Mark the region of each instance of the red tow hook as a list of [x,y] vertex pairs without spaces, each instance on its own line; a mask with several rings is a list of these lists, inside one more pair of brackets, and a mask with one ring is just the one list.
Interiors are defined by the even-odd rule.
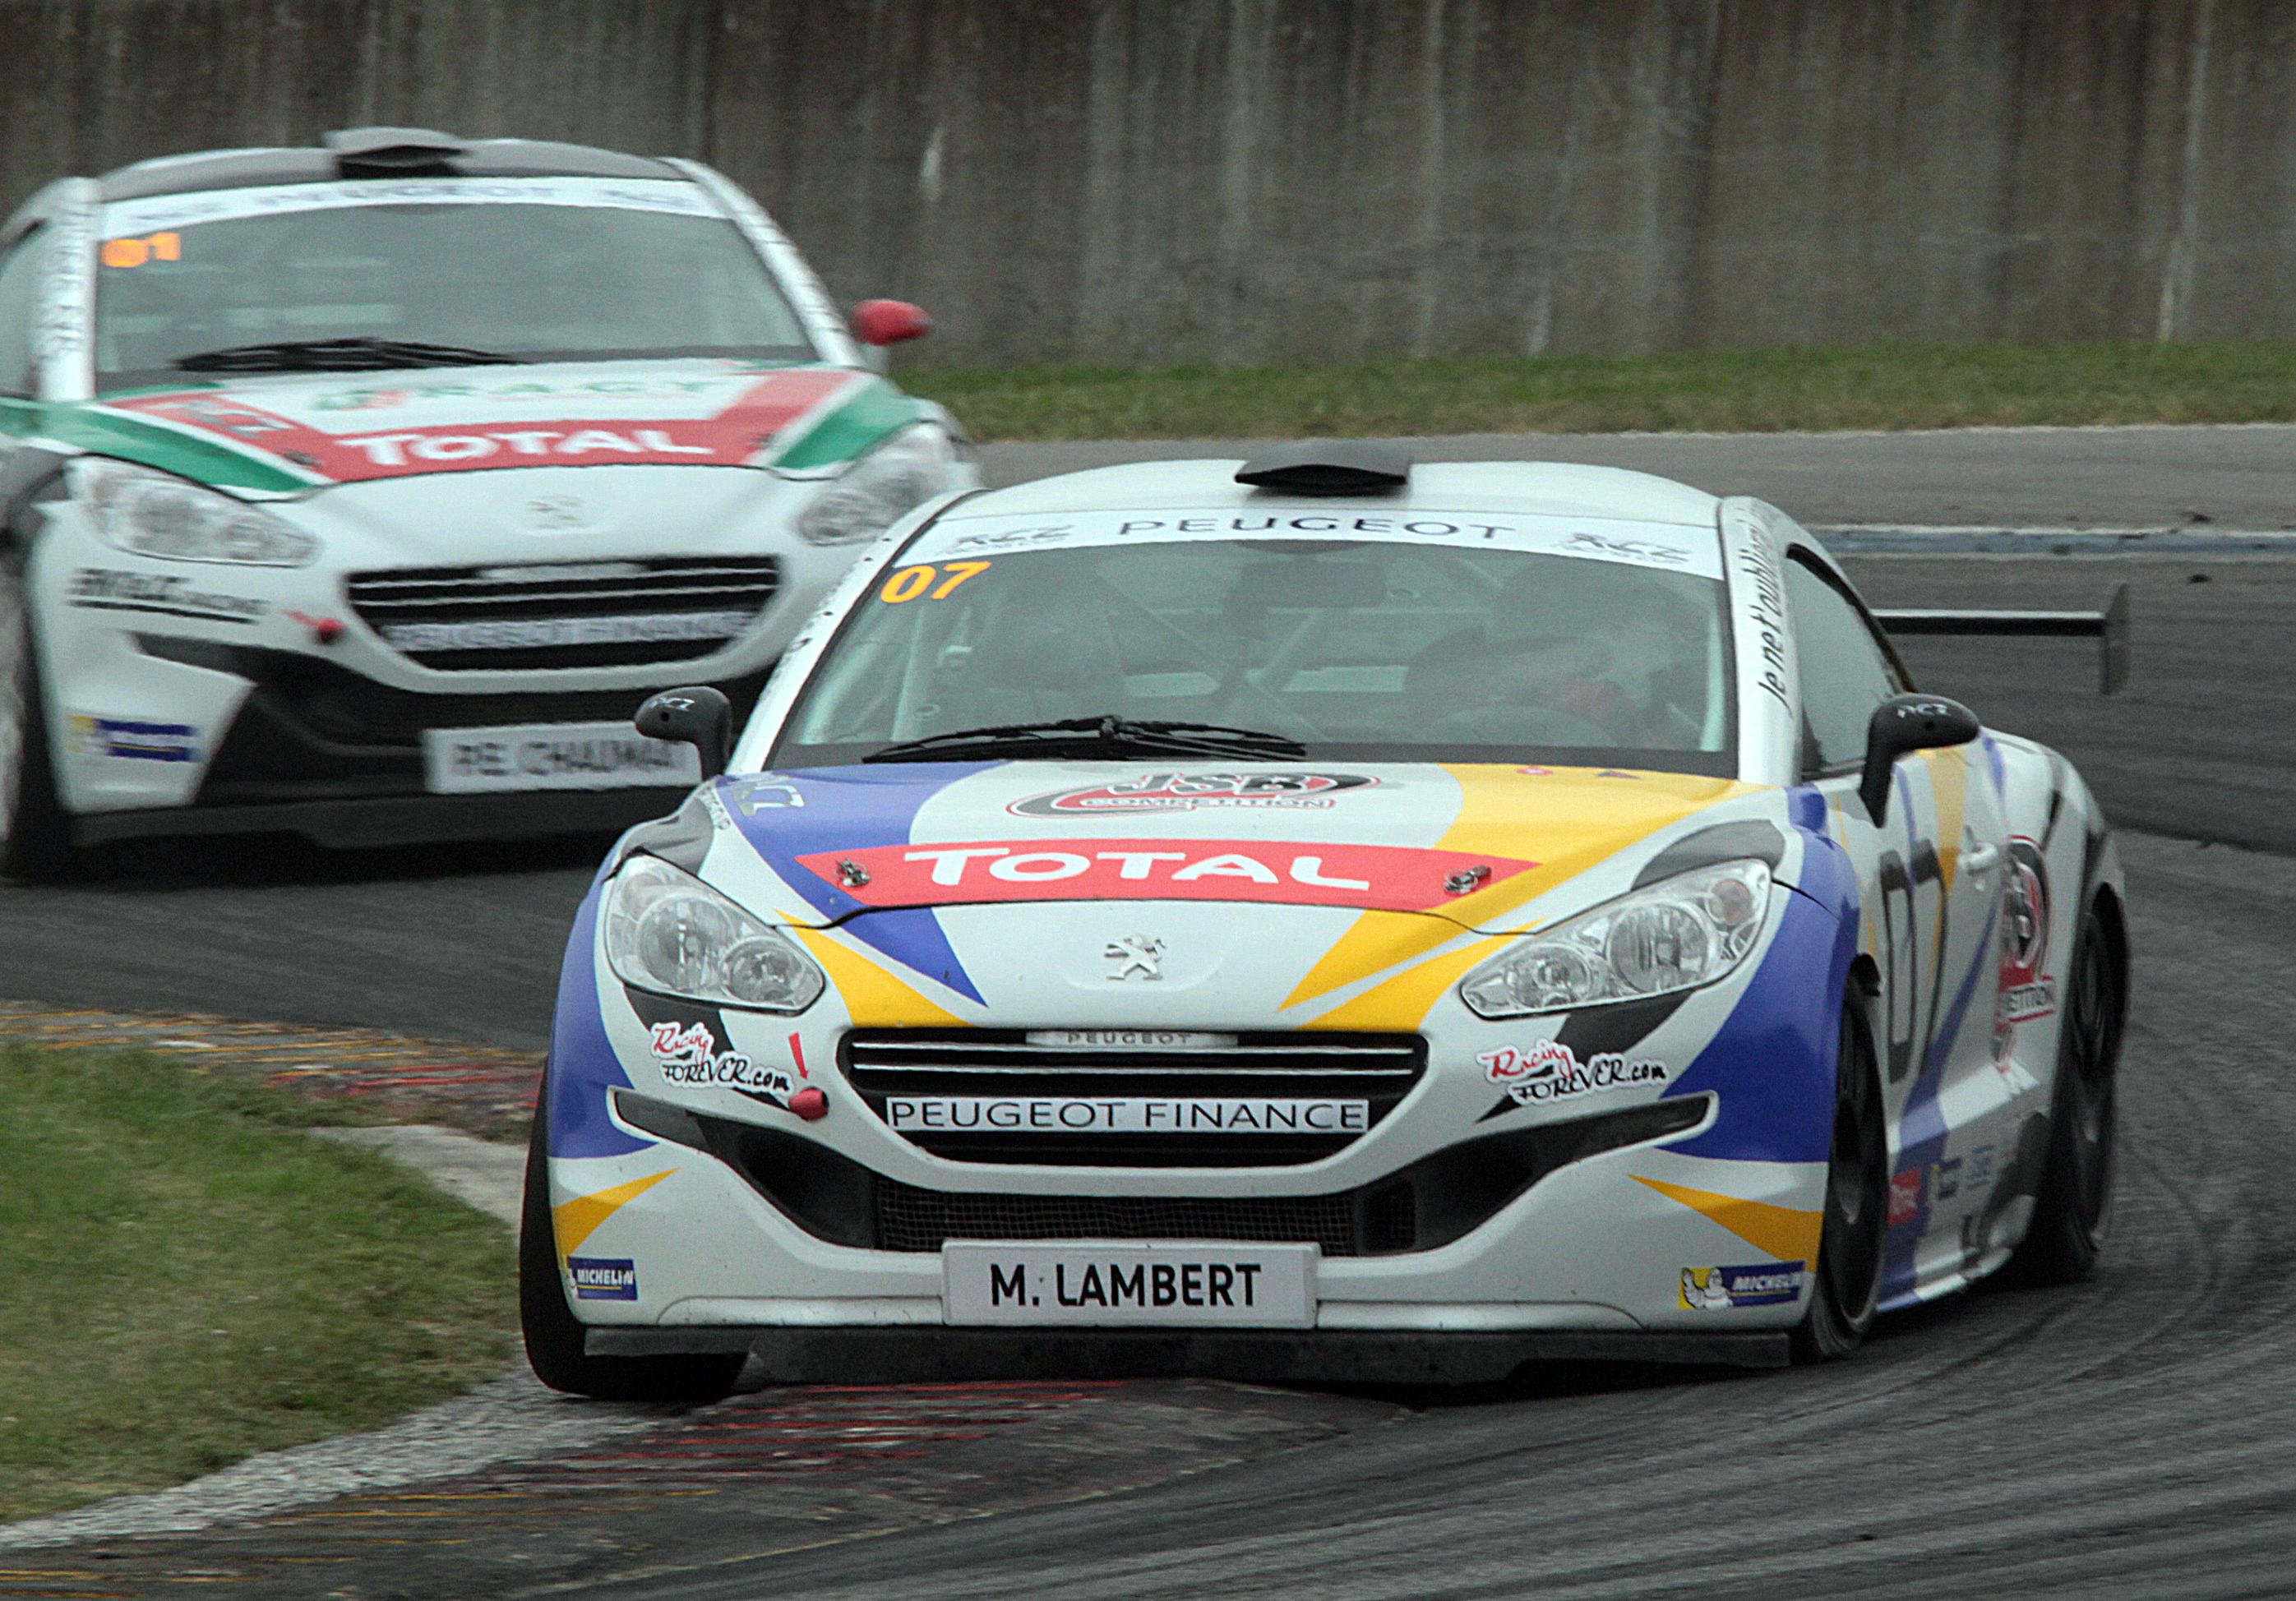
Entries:
[[348,626],[339,618],[313,617],[299,611],[289,610],[285,615],[309,630],[316,642],[322,647],[331,646],[342,637]]

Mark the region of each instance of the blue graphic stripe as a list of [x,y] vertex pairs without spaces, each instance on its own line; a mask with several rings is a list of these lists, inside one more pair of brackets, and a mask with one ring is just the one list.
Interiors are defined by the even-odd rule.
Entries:
[[[1969,970],[1958,987],[1942,1025],[1937,1028],[1899,1120],[1900,1150],[1895,1172],[1924,1174],[1945,1154],[1950,1131],[1944,1117],[1940,1099],[1945,1070],[1964,1027],[1971,1001],[1990,954],[1997,921],[1988,920]],[[1916,1249],[1927,1232],[1933,1202],[1925,1176],[1915,1216],[1889,1229],[1885,1244],[1882,1292],[1884,1306],[1901,1303],[1918,1280]]]
[[1692,1065],[1665,1092],[1667,1096],[1717,1092],[1718,1119],[1707,1131],[1669,1148],[1685,1155],[1734,1161],[1825,1162],[1831,1154],[1841,1001],[1859,925],[1857,885],[1844,853],[1823,830],[1824,798],[1817,799],[1818,830],[1804,825],[1802,886],[1784,894],[1777,933],[1734,1009]]
[[1822,792],[1813,785],[1802,785],[1788,788],[1786,797],[1790,824],[1797,829],[1823,835],[1827,833],[1827,804]]
[[[982,999],[956,956],[931,909],[872,912],[850,894],[800,863],[798,857],[831,852],[861,850],[910,843],[916,814],[930,799],[954,783],[1003,764],[997,762],[912,764],[804,770],[723,781],[720,793],[745,840],[798,894],[830,921],[851,919],[845,931],[905,967],[978,1002]],[[752,792],[781,803],[746,811],[743,796]],[[788,805],[775,790],[796,796],[800,805]]]
[[554,1156],[581,1158],[612,1156],[649,1148],[657,1142],[634,1138],[613,1123],[607,1109],[607,1092],[631,1084],[606,1034],[595,977],[594,943],[601,890],[595,882],[577,914],[562,970],[545,1090],[549,1153]]

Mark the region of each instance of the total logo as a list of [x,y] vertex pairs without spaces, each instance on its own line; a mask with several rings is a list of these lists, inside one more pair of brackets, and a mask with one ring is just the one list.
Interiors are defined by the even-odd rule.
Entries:
[[1553,1040],[1523,1047],[1505,1046],[1479,1053],[1476,1058],[1490,1082],[1499,1084],[1516,1103],[1525,1105],[1547,1104],[1607,1090],[1642,1085],[1663,1085],[1670,1076],[1667,1065],[1654,1060],[1630,1061],[1619,1053],[1599,1053],[1582,1064],[1570,1046]]
[[719,444],[681,442],[669,426],[633,428],[566,428],[520,427],[463,432],[425,431],[342,436],[339,443],[363,453],[370,466],[396,469],[416,464],[437,467],[481,461],[500,455],[568,460],[589,458],[667,461],[692,458],[719,458]]
[[[827,370],[799,370],[759,376],[711,415],[678,417],[613,416],[533,421],[474,421],[469,423],[337,433],[242,402],[220,403],[209,396],[176,394],[135,397],[115,403],[117,409],[237,440],[288,461],[321,480],[346,482],[439,472],[541,465],[651,464],[745,465],[801,417],[835,400],[860,381],[853,373]],[[409,399],[406,391],[369,391],[367,404],[351,407],[338,398],[322,410],[378,410]],[[596,384],[581,399],[621,393]],[[709,402],[697,397],[678,409],[698,409]],[[485,405],[480,395],[461,404]]]
[[1103,838],[1086,841],[1000,841],[897,845],[820,853],[797,858],[802,866],[863,905],[880,907],[1054,900],[1189,900],[1267,903],[1399,911],[1426,911],[1454,899],[1446,884],[1465,873],[1486,889],[1538,867],[1535,862],[1435,849],[1340,844],[1283,844],[1256,840]]
[[1014,802],[1006,809],[1014,815],[1035,817],[1112,816],[1193,812],[1203,809],[1283,810],[1329,808],[1339,793],[1376,786],[1378,780],[1365,775],[1289,772],[1189,774],[1159,772],[1110,785],[1082,787],[1036,796]]

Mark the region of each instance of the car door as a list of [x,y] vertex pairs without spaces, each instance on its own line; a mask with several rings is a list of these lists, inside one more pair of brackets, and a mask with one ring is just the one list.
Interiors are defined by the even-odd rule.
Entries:
[[1826,796],[1837,834],[1857,864],[1866,919],[1863,936],[1883,977],[1875,1022],[1894,1137],[1883,1295],[1904,1293],[1927,1268],[1960,1257],[1958,1216],[1967,1204],[1953,1177],[1964,1153],[1997,1143],[2013,1112],[2014,1090],[1994,1067],[1992,1049],[1998,977],[1997,935],[2006,829],[1999,786],[1982,743],[1916,753],[1898,761],[1884,820],[1876,825],[1857,794],[1869,722],[1876,706],[1913,687],[1868,614],[1824,558],[1805,547],[1789,551],[1784,589],[1798,641],[1803,778]]

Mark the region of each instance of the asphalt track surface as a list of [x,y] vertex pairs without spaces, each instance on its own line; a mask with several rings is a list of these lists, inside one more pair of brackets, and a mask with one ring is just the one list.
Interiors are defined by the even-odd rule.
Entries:
[[[2296,1594],[2288,1549],[2296,1523],[2296,1205],[2284,1175],[2296,1135],[2289,1044],[2296,1027],[2296,562],[2235,558],[1864,559],[1852,568],[1877,604],[2087,604],[2120,579],[2136,588],[2137,679],[2124,697],[2097,699],[2091,658],[2073,644],[1938,644],[1910,653],[1925,686],[1968,698],[1992,723],[2050,740],[2078,761],[2126,836],[2139,987],[2123,1065],[2124,1164],[2116,1234],[2098,1278],[2072,1291],[1987,1290],[1890,1320],[1857,1360],[1828,1368],[1730,1377],[1601,1369],[1532,1377],[1472,1394],[1331,1398],[1337,1417],[1371,1400],[1382,1422],[1154,1483],[880,1532],[827,1520],[810,1541],[726,1545],[727,1499],[697,1501],[682,1540],[673,1521],[641,1563],[588,1565],[578,1593],[662,1599],[801,1596],[1086,1597],[1914,1596],[1950,1593],[2174,1597]],[[518,1046],[541,1041],[562,928],[597,854],[595,842],[521,854],[403,852],[339,858],[271,845],[138,847],[74,886],[0,889],[0,991],[28,999],[355,1024]],[[1811,522],[2168,527],[2197,513],[2227,527],[2277,528],[2286,429],[1968,435],[1939,439],[1539,442],[1542,454],[1602,453],[1715,487],[1761,492]],[[507,1594],[500,1569],[465,1588],[432,1565],[422,1594]],[[1013,471],[1073,464],[1042,446],[998,463]],[[366,1580],[335,1593],[396,1594],[383,1556]]]

